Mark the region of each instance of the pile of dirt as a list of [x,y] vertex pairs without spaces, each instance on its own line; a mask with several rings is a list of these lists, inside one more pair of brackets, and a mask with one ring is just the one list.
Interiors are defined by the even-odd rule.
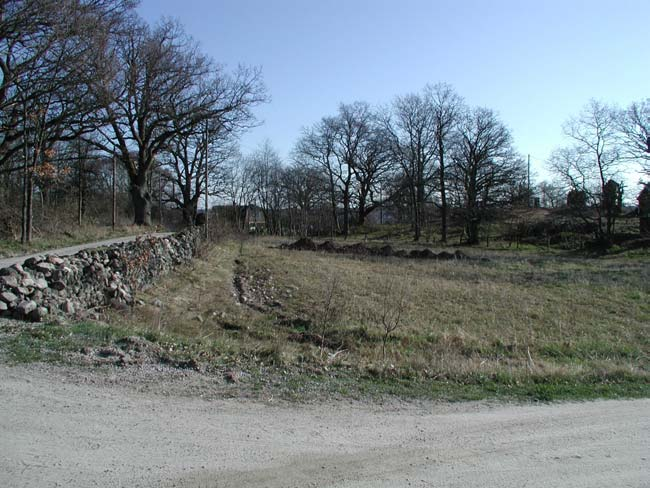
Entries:
[[427,248],[419,250],[412,250],[409,254],[410,257],[416,259],[433,259],[437,257],[437,255]]
[[469,260],[471,258],[459,250],[453,252],[443,251],[439,253],[435,253],[430,248],[417,249],[409,251],[396,249],[389,245],[385,245],[380,247],[372,246],[367,246],[362,243],[358,243],[340,246],[329,240],[319,244],[308,238],[302,238],[290,244],[285,244],[280,247],[284,249],[307,251],[319,251],[328,253],[349,254],[365,256],[396,257],[414,259],[447,260]]
[[313,251],[317,250],[317,245],[311,239],[307,238],[301,238],[288,246],[288,249],[295,250],[304,250]]
[[393,256],[395,252],[393,248],[389,245],[385,245],[377,249],[377,252],[379,255],[388,257]]
[[326,241],[324,242],[318,246],[318,250],[329,252],[335,252],[336,250],[336,245],[331,241]]
[[346,254],[350,254],[367,255],[372,253],[372,249],[367,247],[361,243],[356,243],[340,248],[338,252]]

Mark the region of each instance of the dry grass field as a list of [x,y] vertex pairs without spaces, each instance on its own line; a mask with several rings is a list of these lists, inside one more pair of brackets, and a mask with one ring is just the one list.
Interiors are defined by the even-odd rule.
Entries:
[[[49,361],[118,367],[149,361],[196,369],[232,386],[241,394],[267,394],[302,400],[324,396],[359,397],[394,395],[405,397],[456,399],[506,398],[529,400],[575,399],[650,396],[650,256],[642,249],[593,258],[543,249],[463,248],[470,260],[426,260],[290,250],[279,247],[283,241],[264,237],[224,241],[204,251],[191,265],[183,267],[136,296],[138,304],[127,311],[107,311],[104,323],[90,322],[0,327],[0,355],[14,362]],[[394,248],[407,249],[414,245],[395,240]]]
[[[114,315],[111,322],[125,328],[143,329],[157,335],[189,339],[210,363],[260,372],[260,366],[269,376],[279,372],[281,377],[270,381],[297,394],[316,385],[345,393],[371,392],[472,398],[496,395],[542,398],[617,396],[647,396],[650,392],[648,364],[650,312],[650,265],[647,258],[626,256],[591,259],[509,252],[476,253],[471,261],[445,261],[368,257],[278,249],[278,241],[252,240],[219,244],[195,263],[138,296],[145,304],[135,308],[135,314]],[[265,379],[254,373],[251,377],[264,383]]]

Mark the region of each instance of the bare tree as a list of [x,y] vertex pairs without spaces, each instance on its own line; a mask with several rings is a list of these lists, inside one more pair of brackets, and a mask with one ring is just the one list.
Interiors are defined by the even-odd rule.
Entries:
[[447,242],[448,223],[447,178],[446,170],[447,166],[447,156],[451,148],[457,127],[464,109],[463,99],[457,95],[451,86],[445,83],[441,83],[425,88],[425,95],[430,101],[433,112],[435,130],[436,150],[438,173],[438,187],[440,195],[441,225],[441,242]]
[[619,114],[619,128],[623,136],[622,145],[622,155],[625,159],[634,161],[640,163],[646,175],[650,175],[650,98],[642,101],[633,103]]
[[336,116],[324,118],[310,130],[305,130],[295,147],[293,156],[295,161],[303,165],[307,164],[319,168],[329,183],[329,194],[333,225],[338,229],[338,212],[342,209],[343,219],[341,230],[346,237],[349,233],[356,204],[356,223],[362,225],[367,217],[378,205],[377,188],[390,163],[388,156],[385,133],[376,115],[366,102],[355,102],[350,104],[341,104]]
[[231,204],[235,222],[240,230],[243,229],[244,222],[240,210],[248,207],[253,204],[255,197],[255,190],[252,179],[251,169],[244,157],[238,154],[238,157],[232,159],[227,162],[224,167],[223,187],[218,192]]
[[303,130],[302,134],[295,146],[293,153],[293,158],[296,163],[302,166],[312,166],[320,170],[325,176],[328,186],[328,194],[331,216],[331,233],[333,234],[339,230],[338,214],[337,210],[338,202],[337,193],[338,173],[335,169],[334,146],[334,137],[335,125],[332,118],[324,118],[310,129]]
[[384,122],[393,161],[397,162],[401,167],[408,190],[412,215],[412,221],[415,242],[420,239],[422,230],[425,203],[430,191],[429,186],[434,178],[437,146],[435,116],[430,102],[425,96],[417,94],[410,94],[396,99],[393,104],[391,113],[385,117]]
[[281,213],[283,206],[286,202],[283,184],[283,176],[284,170],[280,157],[269,141],[265,141],[249,158],[248,162],[251,181],[254,189],[256,200],[264,216],[268,233],[282,234]]
[[566,200],[566,192],[562,185],[556,182],[542,181],[537,186],[541,201],[541,206],[545,208],[557,208],[562,206]]
[[[597,239],[607,239],[611,237],[619,210],[608,202],[619,200],[619,196],[612,197],[612,190],[616,184],[617,192],[621,191],[620,184],[613,182],[618,175],[622,162],[622,152],[620,142],[619,121],[617,112],[613,107],[592,99],[582,110],[579,115],[570,119],[564,126],[564,133],[572,143],[570,146],[556,150],[551,156],[550,165],[560,176],[571,189],[585,194],[589,210],[595,212],[595,220],[597,225],[596,234]],[[590,221],[590,214],[584,211],[580,216]]]
[[8,172],[22,169],[23,175],[21,240],[26,243],[31,240],[32,229],[34,173],[46,160],[45,155],[52,152],[57,141],[73,140],[87,129],[86,119],[96,108],[93,98],[88,96],[88,84],[97,77],[97,70],[93,70],[91,61],[98,50],[97,33],[109,31],[121,22],[123,15],[132,7],[132,2],[109,0],[80,0],[48,1],[10,0],[0,4],[0,75],[0,165]]
[[362,226],[369,214],[382,204],[382,196],[379,189],[384,182],[391,169],[390,151],[386,134],[374,114],[369,121],[370,126],[367,134],[360,143],[356,160],[353,167],[356,184],[357,224]]
[[295,162],[283,172],[283,185],[286,192],[287,209],[289,213],[289,226],[292,231],[304,236],[309,235],[317,223],[318,230],[322,231],[322,222],[315,221],[314,214],[327,205],[327,182],[322,172],[313,166]]
[[32,152],[35,140],[50,147],[58,140],[73,140],[85,129],[84,118],[95,109],[92,98],[88,96],[88,83],[98,75],[91,62],[99,48],[99,33],[114,30],[135,3],[127,0],[5,0],[0,6],[0,122],[0,167],[10,170],[7,166],[15,156],[22,157],[27,149]]
[[315,307],[317,314],[315,322],[318,328],[318,333],[317,337],[320,343],[320,355],[323,356],[328,343],[327,338],[328,333],[332,330],[340,319],[345,308],[345,301],[341,291],[339,279],[336,275],[329,278],[324,291],[324,295],[320,301]]
[[476,244],[479,240],[479,225],[487,209],[494,205],[509,203],[507,196],[511,194],[510,188],[523,174],[522,160],[514,151],[510,132],[493,111],[485,108],[476,108],[465,112],[459,125],[458,136],[454,151],[454,171],[462,197],[464,209],[465,228],[468,244]]
[[196,218],[199,202],[206,192],[213,196],[223,193],[227,172],[225,166],[228,161],[238,156],[238,148],[233,134],[220,126],[206,120],[203,124],[198,124],[184,130],[179,130],[170,140],[160,158],[160,167],[166,173],[163,198],[164,202],[182,210],[183,220],[186,225],[192,225]]
[[103,125],[97,129],[91,141],[104,151],[117,157],[127,170],[131,184],[131,192],[136,224],[148,226],[151,222],[151,197],[147,188],[147,176],[155,164],[156,156],[166,149],[174,136],[208,121],[218,121],[226,125],[246,124],[252,119],[251,108],[266,99],[258,70],[240,68],[233,77],[228,77],[198,50],[198,46],[183,31],[176,22],[165,21],[153,29],[135,20],[126,34],[117,38],[112,52],[113,74],[94,86],[95,94],[102,103]]
[[402,283],[398,290],[395,289],[395,284],[392,280],[386,283],[382,296],[382,302],[377,312],[378,318],[382,328],[382,359],[385,360],[386,354],[386,346],[392,334],[402,326],[404,318],[409,301],[406,284]]
[[[367,103],[363,102],[356,102],[352,104],[340,104],[338,116],[332,119],[334,126],[334,137],[333,152],[336,161],[335,170],[343,205],[343,236],[349,236],[351,207],[355,180],[355,176],[363,175],[367,178],[370,174],[361,170],[361,163],[363,150],[370,136],[372,114]],[[366,178],[365,184],[359,194],[359,205],[365,208],[369,183]],[[366,155],[372,162],[371,166],[374,165],[375,156],[372,149]],[[370,143],[365,149],[370,149]]]

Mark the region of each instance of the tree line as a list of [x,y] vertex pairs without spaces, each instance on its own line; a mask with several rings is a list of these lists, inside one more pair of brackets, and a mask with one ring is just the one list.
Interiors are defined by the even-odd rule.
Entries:
[[554,176],[553,181],[531,185],[528,163],[514,148],[512,134],[494,110],[468,106],[449,84],[427,85],[421,92],[396,97],[389,105],[375,108],[364,102],[341,104],[335,114],[325,117],[303,130],[292,151],[290,165],[285,167],[268,142],[258,151],[239,160],[239,201],[233,197],[232,202],[254,204],[262,210],[270,232],[282,233],[281,216],[285,218],[285,231],[297,233],[327,233],[347,236],[352,226],[363,226],[369,215],[378,209],[388,209],[397,215],[397,221],[410,223],[414,240],[420,240],[424,225],[436,214],[441,242],[447,242],[450,212],[461,219],[465,242],[478,243],[480,224],[509,206],[542,204],[547,207],[567,207],[575,217],[595,225],[595,238],[605,240],[613,235],[616,218],[621,212],[624,186],[621,173],[632,168],[650,175],[650,100],[633,103],[624,109],[593,100],[562,126],[569,144],[555,150],[547,163]]
[[[449,208],[461,209],[467,241],[474,244],[478,239],[478,226],[487,211],[496,206],[513,203],[526,198],[526,169],[522,157],[514,151],[511,133],[495,112],[489,109],[468,107],[450,85],[442,83],[425,87],[421,92],[396,97],[390,106],[374,109],[364,102],[341,104],[336,115],[325,117],[304,131],[297,143],[293,155],[295,166],[320,173],[325,182],[332,218],[332,225],[344,235],[348,235],[351,222],[362,226],[369,214],[379,206],[388,204],[399,209],[411,224],[415,241],[420,240],[428,208],[434,205],[441,217],[440,237],[443,242],[447,241]],[[342,208],[342,217],[338,218],[338,208]]]
[[570,144],[555,151],[549,163],[557,179],[531,186],[525,158],[514,149],[512,133],[492,108],[470,107],[448,83],[428,85],[419,92],[398,96],[384,106],[374,107],[362,101],[340,104],[337,110],[302,130],[286,163],[268,141],[250,155],[241,155],[237,142],[242,133],[257,124],[253,109],[269,100],[259,68],[242,66],[229,70],[210,59],[176,21],[163,20],[152,26],[137,16],[133,0],[5,0],[0,2],[0,179],[0,197],[8,210],[20,206],[21,236],[25,242],[31,238],[35,194],[45,217],[46,211],[75,195],[78,222],[92,205],[100,205],[115,188],[127,196],[135,225],[152,224],[152,210],[178,209],[185,225],[194,223],[205,194],[231,208],[239,226],[244,226],[240,208],[259,210],[268,233],[349,235],[354,226],[363,226],[374,213],[381,212],[380,221],[408,222],[417,241],[435,214],[442,242],[448,239],[451,216],[461,221],[465,242],[478,243],[480,225],[505,206],[530,205],[535,196],[551,207],[566,204],[568,195],[582,218],[596,220],[599,237],[612,234],[622,195],[621,169],[634,163],[650,175],[650,100],[634,103],[624,110],[593,100],[563,127]]

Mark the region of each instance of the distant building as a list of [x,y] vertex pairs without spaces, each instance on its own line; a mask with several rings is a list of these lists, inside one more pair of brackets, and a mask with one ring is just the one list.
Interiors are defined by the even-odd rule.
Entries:
[[262,210],[258,207],[254,205],[216,205],[211,208],[211,212],[216,212],[217,219],[221,224],[231,228],[235,228],[252,233],[262,233],[266,231],[266,222]]
[[574,209],[584,209],[587,204],[587,195],[584,191],[577,189],[573,189],[568,192],[567,196],[567,200],[566,202],[568,207]]
[[399,222],[398,215],[392,207],[387,207],[381,208],[379,207],[372,210],[366,219],[367,222],[373,224],[394,224]]

